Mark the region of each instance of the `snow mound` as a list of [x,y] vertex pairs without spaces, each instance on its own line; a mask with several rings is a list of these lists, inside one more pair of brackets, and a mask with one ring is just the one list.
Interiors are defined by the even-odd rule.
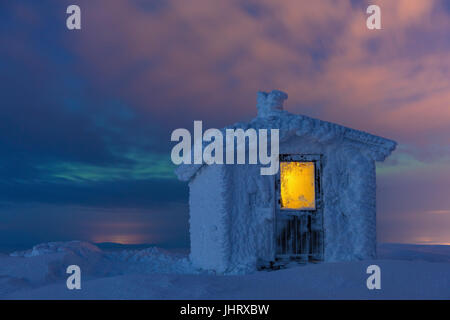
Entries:
[[[186,254],[175,254],[159,248],[153,247],[140,250],[125,250],[113,251],[103,250],[91,243],[79,241],[71,241],[69,242],[54,242],[38,244],[29,250],[13,252],[9,256],[15,258],[24,259],[28,262],[38,259],[49,263],[49,273],[53,270],[59,270],[50,276],[47,273],[47,278],[57,278],[65,276],[65,267],[72,264],[79,265],[82,270],[84,275],[91,276],[113,276],[126,273],[175,273],[179,274],[194,273],[199,273],[192,266]],[[23,264],[25,260],[20,260]]]
[[186,255],[171,253],[162,249],[153,247],[141,250],[125,250],[117,252],[106,253],[105,256],[112,261],[119,261],[126,264],[126,270],[131,271],[145,273],[168,273],[183,274],[196,273],[200,272],[194,269]]
[[30,250],[21,251],[17,251],[10,254],[10,256],[17,257],[31,257],[49,254],[62,252],[66,253],[70,253],[82,256],[86,256],[93,253],[98,253],[102,251],[99,248],[91,243],[79,241],[71,241],[69,242],[52,242],[39,244],[35,246]]
[[[450,246],[427,246],[384,244],[379,246],[379,259],[361,261],[299,265],[293,265],[286,269],[270,272],[262,271],[251,274],[229,275],[217,275],[200,272],[192,267],[186,255],[172,253],[158,248],[112,251],[102,250],[93,244],[77,241],[41,244],[29,250],[11,255],[0,255],[0,299],[450,299]],[[68,290],[66,286],[66,267],[71,264],[78,264],[82,271],[82,290]],[[382,271],[382,290],[368,290],[366,286],[366,267],[372,264],[378,264]]]

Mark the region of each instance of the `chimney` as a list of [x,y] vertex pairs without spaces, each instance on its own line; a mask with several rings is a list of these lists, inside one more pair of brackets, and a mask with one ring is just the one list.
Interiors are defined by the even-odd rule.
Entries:
[[267,117],[279,115],[280,112],[283,111],[283,103],[288,97],[287,93],[278,90],[274,90],[269,93],[260,91],[257,94],[257,103],[258,117]]

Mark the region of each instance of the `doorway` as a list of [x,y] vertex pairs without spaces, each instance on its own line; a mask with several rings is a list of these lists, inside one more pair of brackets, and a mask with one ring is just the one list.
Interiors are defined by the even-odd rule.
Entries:
[[323,207],[321,183],[321,175],[322,171],[321,162],[321,155],[314,155],[284,154],[280,156],[280,169],[277,175],[275,189],[277,197],[276,210],[276,228],[275,232],[276,252],[276,261],[287,262],[293,260],[304,262],[311,261],[319,261],[323,260]]

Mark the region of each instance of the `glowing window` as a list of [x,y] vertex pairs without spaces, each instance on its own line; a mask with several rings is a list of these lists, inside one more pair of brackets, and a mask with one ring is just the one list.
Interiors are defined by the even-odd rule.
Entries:
[[315,167],[314,162],[280,162],[281,202],[281,209],[315,210]]

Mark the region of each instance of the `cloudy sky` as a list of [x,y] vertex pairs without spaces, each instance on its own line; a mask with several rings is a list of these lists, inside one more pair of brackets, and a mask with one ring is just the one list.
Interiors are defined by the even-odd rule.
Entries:
[[[450,2],[445,0],[372,0],[382,9],[382,30],[367,30],[366,23],[368,1],[230,0],[163,0],[72,0],[3,1],[0,7],[0,246],[26,246],[45,241],[78,239],[98,242],[147,243],[176,247],[188,247],[188,186],[176,180],[170,158],[170,132],[181,127],[191,129],[194,120],[203,120],[204,127],[219,127],[255,117],[256,91],[278,89],[288,92],[287,110],[352,127],[396,140],[400,145],[390,159],[377,167],[378,240],[384,242],[429,243],[450,243]],[[66,27],[66,7],[77,3],[82,9],[82,31],[69,31]]]

